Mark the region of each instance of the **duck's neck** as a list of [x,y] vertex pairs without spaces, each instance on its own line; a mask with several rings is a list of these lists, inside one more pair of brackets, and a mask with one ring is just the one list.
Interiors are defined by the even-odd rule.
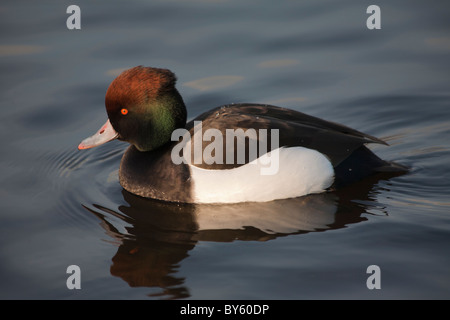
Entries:
[[186,124],[187,113],[185,105],[181,96],[176,89],[160,95],[156,101],[152,102],[153,106],[148,113],[144,115],[142,120],[145,124],[141,128],[142,132],[138,132],[136,140],[132,142],[139,151],[145,152],[154,150],[171,141],[171,136],[173,131],[178,128],[184,128]]

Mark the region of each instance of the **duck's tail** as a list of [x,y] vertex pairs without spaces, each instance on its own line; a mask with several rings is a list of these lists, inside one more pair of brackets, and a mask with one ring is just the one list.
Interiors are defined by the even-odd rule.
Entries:
[[387,179],[407,173],[410,170],[406,166],[393,162],[386,161],[381,159],[365,146],[362,146],[354,151],[350,156],[335,167],[335,178],[334,187],[339,188],[363,179],[366,177],[377,174],[383,175],[382,179]]

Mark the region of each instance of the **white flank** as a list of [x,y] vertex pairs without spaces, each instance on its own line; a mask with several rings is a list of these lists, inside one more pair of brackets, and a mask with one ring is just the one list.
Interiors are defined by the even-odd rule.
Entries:
[[[322,192],[332,184],[334,179],[334,171],[330,162],[323,154],[311,149],[299,147],[277,149],[245,165],[233,169],[221,170],[210,170],[199,168],[193,165],[189,165],[193,184],[193,194],[195,203],[227,203],[250,202],[260,202],[297,197],[309,194]],[[267,163],[277,155],[279,162],[279,168],[277,173],[272,175],[261,175],[261,169],[268,167],[261,164]]]

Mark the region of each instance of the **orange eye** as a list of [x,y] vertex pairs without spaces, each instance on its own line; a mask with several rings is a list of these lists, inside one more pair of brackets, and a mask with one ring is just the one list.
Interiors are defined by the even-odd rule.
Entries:
[[123,115],[127,115],[128,113],[128,109],[124,108],[121,109],[121,114]]

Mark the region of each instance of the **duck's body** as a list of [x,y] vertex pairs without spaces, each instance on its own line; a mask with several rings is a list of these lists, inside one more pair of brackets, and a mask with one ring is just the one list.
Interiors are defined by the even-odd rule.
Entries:
[[[82,149],[97,145],[115,138],[126,140],[132,143],[122,158],[119,173],[120,183],[126,190],[139,196],[167,201],[191,203],[223,203],[251,201],[265,201],[302,196],[311,193],[316,193],[340,187],[381,171],[397,171],[403,168],[382,160],[365,147],[366,143],[386,143],[381,140],[347,127],[288,109],[268,105],[248,104],[235,104],[218,107],[201,115],[186,124],[186,111],[181,98],[175,88],[175,77],[169,70],[137,67],[125,72],[114,81],[108,90],[106,100],[109,122],[97,134],[81,143],[78,148]],[[187,133],[183,139],[174,139],[172,133],[177,129],[185,129]],[[275,161],[276,168],[267,174],[262,173],[271,161]],[[214,139],[207,139],[202,134],[211,128],[215,134]],[[181,146],[186,146],[186,135],[189,139],[191,158]],[[237,150],[240,142],[244,147],[244,158],[240,158]],[[174,157],[181,154],[186,161],[174,161]],[[144,107],[135,107],[147,104],[152,111],[147,113]],[[235,134],[231,140],[226,140],[230,130]],[[219,136],[223,137],[221,144],[213,144]],[[236,141],[232,149],[227,142]],[[263,147],[263,141],[267,141],[267,150]],[[204,139],[198,140],[199,126],[201,130],[199,136]],[[257,151],[252,153],[253,146],[257,146]],[[146,123],[157,120],[151,126]],[[175,115],[168,120],[168,114]],[[155,127],[160,127],[156,134]]]

